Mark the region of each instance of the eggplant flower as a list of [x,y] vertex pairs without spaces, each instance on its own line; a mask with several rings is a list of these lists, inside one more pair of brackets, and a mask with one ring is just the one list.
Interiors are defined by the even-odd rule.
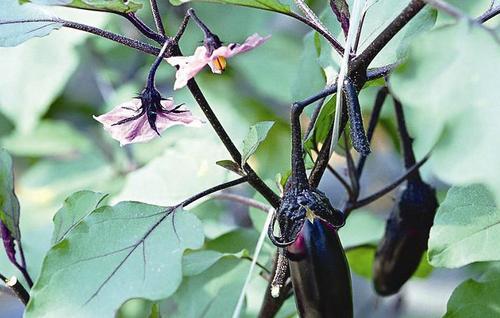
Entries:
[[178,56],[167,58],[166,61],[173,66],[178,67],[176,74],[176,80],[174,85],[174,89],[178,89],[184,87],[190,79],[194,77],[199,72],[208,64],[213,73],[220,74],[225,70],[227,64],[225,60],[237,54],[246,52],[262,44],[270,38],[270,36],[262,37],[257,34],[252,34],[243,44],[231,43],[226,46],[222,46],[218,38],[211,41],[204,40],[204,45],[197,48],[192,56]]
[[166,99],[162,98],[156,90],[146,88],[139,97],[123,103],[113,109],[109,112],[93,118],[103,124],[105,130],[109,132],[113,138],[119,141],[121,146],[132,143],[145,142],[154,138],[168,128],[177,125],[181,125],[197,127],[201,125],[201,120],[193,116],[189,110],[182,108],[182,105],[175,106],[172,98]]

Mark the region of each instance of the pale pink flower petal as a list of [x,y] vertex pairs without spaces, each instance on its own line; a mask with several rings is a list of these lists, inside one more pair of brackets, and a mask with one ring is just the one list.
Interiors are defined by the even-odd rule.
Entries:
[[[141,99],[133,99],[117,106],[109,112],[99,116],[94,116],[95,119],[103,124],[105,130],[109,132],[113,138],[119,141],[121,146],[132,143],[145,142],[150,140],[158,136],[156,132],[151,128],[149,123],[145,114],[134,120],[118,125],[112,125],[124,119],[136,116],[140,113]],[[177,125],[183,125],[196,127],[201,125],[201,120],[193,116],[190,111],[182,108],[176,109],[184,112],[176,113],[158,113],[156,121],[156,127],[160,133],[172,126]],[[161,100],[161,105],[167,110],[172,110],[175,106],[172,99]]]
[[232,43],[227,46],[222,46],[214,50],[210,56],[207,56],[207,49],[203,46],[198,47],[195,51],[194,55],[183,57],[180,56],[167,58],[166,61],[173,66],[178,66],[178,69],[176,73],[176,80],[174,85],[174,89],[178,89],[183,87],[187,84],[188,80],[194,77],[205,65],[209,65],[213,73],[221,74],[222,70],[214,63],[219,57],[229,58],[237,54],[246,52],[262,44],[270,38],[270,36],[262,37],[258,34],[254,34],[249,37],[246,40],[243,44]]
[[270,38],[270,36],[262,37],[256,33],[247,38],[243,44],[236,44],[232,43],[227,46],[222,46],[214,50],[210,58],[211,60],[215,60],[219,56],[226,57],[224,58],[229,58],[237,54],[246,52],[262,44]]
[[207,49],[203,46],[199,46],[195,51],[194,55],[185,57],[181,56],[167,58],[166,61],[173,66],[178,66],[179,68],[176,74],[176,80],[174,86],[174,90],[184,87],[187,83],[189,79],[193,78],[206,64],[210,62],[210,56],[207,57]]

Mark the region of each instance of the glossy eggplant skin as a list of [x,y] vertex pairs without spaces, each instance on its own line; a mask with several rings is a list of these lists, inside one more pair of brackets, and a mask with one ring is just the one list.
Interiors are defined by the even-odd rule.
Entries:
[[414,274],[420,263],[423,254],[426,250],[430,231],[438,205],[434,189],[422,181],[417,182],[409,182],[406,188],[401,194],[387,222],[384,236],[377,249],[373,269],[373,281],[375,290],[379,295],[386,296],[397,293],[406,282]]
[[332,226],[316,217],[313,222],[306,220],[295,242],[287,248],[287,254],[296,301],[300,317],[307,318],[353,318],[353,312],[351,278],[348,263],[342,246],[336,231]]

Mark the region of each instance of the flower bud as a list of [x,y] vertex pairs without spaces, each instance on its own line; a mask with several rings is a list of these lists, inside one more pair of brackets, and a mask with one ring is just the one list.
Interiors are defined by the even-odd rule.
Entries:
[[349,268],[344,251],[336,231],[331,225],[315,217],[312,221],[305,221],[294,243],[287,247],[287,255],[290,260],[289,264],[298,310],[301,317],[349,318],[353,317],[353,310],[351,280]]
[[427,248],[427,243],[430,231],[438,204],[436,197],[435,190],[424,182],[421,181],[417,182],[410,182],[407,187],[401,194],[387,222],[384,236],[377,249],[374,262],[373,273],[374,286],[377,293],[384,296],[397,293],[404,283],[414,274],[420,263],[423,254]]

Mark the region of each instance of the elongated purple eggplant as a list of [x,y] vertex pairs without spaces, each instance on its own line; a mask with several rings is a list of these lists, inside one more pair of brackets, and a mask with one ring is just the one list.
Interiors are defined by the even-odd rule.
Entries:
[[305,222],[297,238],[293,244],[287,247],[287,253],[292,281],[297,305],[300,317],[309,318],[348,318],[353,317],[353,310],[351,280],[349,268],[344,251],[336,231],[332,226],[318,218],[314,218],[314,220]]
[[[418,170],[408,176],[406,187],[401,193],[386,224],[385,234],[378,247],[375,257],[373,272],[374,287],[377,293],[384,296],[396,293],[415,272],[426,249],[430,231],[438,205],[435,190],[422,180]],[[394,98],[394,103],[403,152],[405,166],[407,170],[417,162],[412,148],[412,140],[407,130],[402,105]]]
[[379,245],[376,253],[373,271],[374,287],[378,294],[383,295],[390,295],[398,292],[402,286],[414,273],[420,263],[423,254],[427,248],[427,243],[430,231],[438,204],[436,199],[435,190],[424,182],[416,183],[413,182],[408,184],[407,188],[403,191],[387,222],[384,238]]

